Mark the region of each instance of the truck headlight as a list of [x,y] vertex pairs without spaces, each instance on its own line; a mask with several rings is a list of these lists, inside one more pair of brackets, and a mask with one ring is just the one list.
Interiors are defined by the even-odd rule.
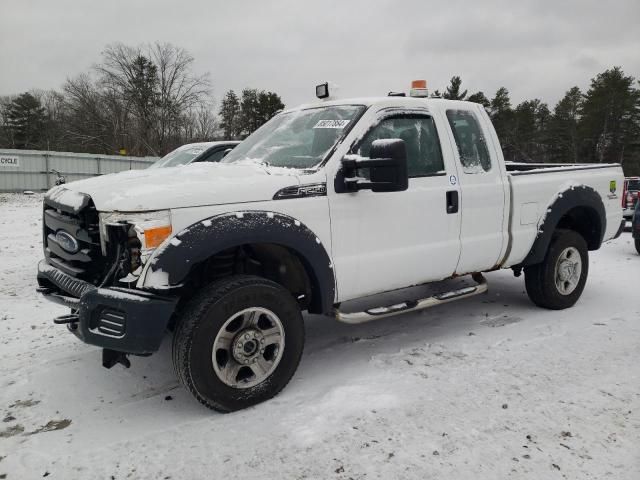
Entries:
[[171,235],[172,231],[170,210],[159,211],[132,213],[109,212],[100,214],[100,236],[103,249],[103,254],[106,250],[105,242],[108,240],[107,231],[107,226],[120,226],[129,225],[128,234],[129,238],[139,240],[140,256],[143,263],[153,250],[159,246],[163,241]]

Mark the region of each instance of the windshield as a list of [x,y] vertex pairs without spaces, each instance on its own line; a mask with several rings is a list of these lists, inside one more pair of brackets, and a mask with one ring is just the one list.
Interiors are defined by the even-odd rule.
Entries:
[[190,163],[193,159],[202,153],[207,149],[207,145],[191,144],[186,144],[174,150],[155,162],[149,168],[171,167]]
[[276,116],[257,130],[226,156],[221,162],[228,163],[244,160],[253,160],[273,166],[302,169],[313,168],[322,162],[327,154],[350,128],[364,109],[364,106],[343,105],[314,108],[283,113]]

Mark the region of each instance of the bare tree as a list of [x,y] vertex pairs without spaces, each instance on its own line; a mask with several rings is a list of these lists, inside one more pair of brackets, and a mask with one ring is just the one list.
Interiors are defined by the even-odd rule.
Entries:
[[135,120],[135,127],[129,129],[136,139],[134,146],[135,152],[158,154],[165,153],[179,143],[188,126],[190,118],[209,103],[211,85],[208,74],[196,75],[192,72],[194,59],[183,49],[167,43],[157,43],[133,48],[122,44],[109,45],[103,53],[103,62],[95,66],[94,70],[98,74],[101,87],[119,99],[125,109]]
[[191,73],[194,60],[184,49],[165,43],[157,42],[149,47],[149,54],[152,60],[157,67],[159,80],[157,139],[160,146],[166,148],[166,141],[172,130],[179,121],[180,117],[191,111],[204,107],[209,100],[211,85],[208,73],[198,76]]
[[40,148],[50,150],[64,150],[66,146],[63,140],[64,134],[64,124],[66,117],[66,111],[65,98],[63,94],[54,90],[32,90],[31,92],[40,102],[45,111],[46,118],[42,130],[42,138]]
[[98,76],[98,82],[104,94],[110,98],[114,104],[118,103],[118,110],[122,110],[125,117],[134,116],[136,122],[128,122],[130,129],[129,133],[134,140],[130,147],[137,152],[149,150],[153,155],[158,153],[149,145],[153,144],[153,127],[157,98],[157,68],[144,53],[141,47],[131,47],[118,43],[107,46],[102,53],[103,62],[94,66],[94,70]]
[[110,141],[112,136],[109,128],[110,124],[109,114],[105,110],[102,94],[92,81],[89,75],[82,74],[72,79],[68,79],[63,88],[66,100],[67,118],[64,137],[72,144],[99,150],[113,151],[113,146]]
[[216,117],[214,112],[213,105],[200,105],[194,115],[196,123],[195,139],[202,141],[211,141],[215,136],[217,128],[217,124]]

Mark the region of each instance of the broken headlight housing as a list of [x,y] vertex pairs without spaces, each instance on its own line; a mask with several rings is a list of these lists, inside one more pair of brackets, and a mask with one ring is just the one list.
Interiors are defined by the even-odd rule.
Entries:
[[[117,241],[127,243],[120,257],[120,273],[127,276],[119,281],[134,282],[140,274],[144,265],[152,253],[172,232],[171,215],[169,210],[132,213],[109,212],[100,213],[99,220],[101,246],[103,255],[107,254],[109,241]],[[110,228],[119,229],[119,235],[114,237],[110,233]]]

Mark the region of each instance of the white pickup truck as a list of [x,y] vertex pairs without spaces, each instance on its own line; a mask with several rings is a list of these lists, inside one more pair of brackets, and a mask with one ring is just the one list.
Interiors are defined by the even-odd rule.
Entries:
[[[56,319],[86,343],[103,347],[103,365],[129,364],[128,355],[149,355],[157,350],[167,329],[173,332],[173,360],[179,380],[204,406],[229,412],[269,399],[283,389],[295,372],[304,347],[303,311],[330,316],[340,321],[356,323],[420,309],[484,292],[487,286],[481,272],[511,267],[517,276],[524,270],[527,294],[536,305],[554,310],[570,307],[579,299],[588,277],[588,253],[620,233],[622,222],[619,193],[624,180],[620,165],[538,165],[505,163],[496,133],[484,108],[472,102],[394,96],[318,102],[281,112],[234,149],[220,163],[120,173],[53,187],[43,201],[44,258],[38,268],[39,291],[54,301],[70,307],[72,312]],[[406,301],[375,304],[376,294],[468,275],[473,284]],[[369,297],[370,308],[348,312],[347,301]]]

